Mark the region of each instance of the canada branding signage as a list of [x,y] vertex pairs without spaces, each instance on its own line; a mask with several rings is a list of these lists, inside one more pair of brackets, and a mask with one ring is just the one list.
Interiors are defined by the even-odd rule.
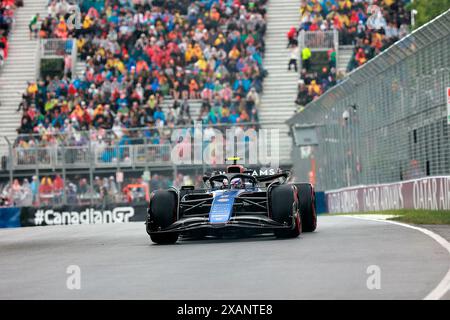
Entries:
[[114,204],[102,205],[65,205],[50,207],[28,207],[6,208],[0,208],[0,228],[5,227],[29,227],[36,226],[59,225],[93,224],[124,223],[138,221],[145,221],[147,214],[148,204],[145,202],[131,204],[126,203],[113,205]]
[[34,225],[54,225],[77,224],[87,224],[110,223],[120,223],[129,222],[130,218],[134,216],[134,207],[119,207],[111,210],[99,210],[90,208],[80,211],[56,211],[52,209],[40,209],[36,211],[34,218]]

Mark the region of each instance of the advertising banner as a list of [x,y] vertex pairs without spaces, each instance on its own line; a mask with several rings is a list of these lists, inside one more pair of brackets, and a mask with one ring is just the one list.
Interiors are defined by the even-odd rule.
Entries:
[[446,96],[447,102],[447,124],[450,124],[450,87],[448,87],[446,91],[447,92]]
[[41,208],[25,207],[21,208],[21,226],[59,225],[81,224],[116,223],[124,223],[132,221],[145,221],[147,206],[145,203],[140,205],[129,204],[123,205],[97,206],[66,206]]
[[21,212],[20,208],[12,207],[14,208],[0,208],[0,228],[5,228],[20,227],[20,216]]
[[393,183],[363,186],[350,187],[326,192],[326,197],[328,209],[330,213],[341,213],[406,209],[446,210],[450,210],[450,176],[441,176],[437,177],[429,177]]
[[57,225],[95,224],[104,223],[123,223],[135,221],[145,221],[147,212],[147,203],[140,204],[128,204],[101,206],[81,206],[67,205],[51,207],[32,207],[0,208],[0,227],[15,227],[34,226]]

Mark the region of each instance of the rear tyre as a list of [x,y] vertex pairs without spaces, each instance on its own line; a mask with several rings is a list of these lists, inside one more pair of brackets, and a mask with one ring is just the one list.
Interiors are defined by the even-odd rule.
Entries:
[[153,233],[151,232],[162,230],[168,227],[176,221],[177,203],[177,194],[172,191],[165,190],[163,191],[156,191],[151,198],[147,218],[147,231],[152,241],[158,244],[174,244],[178,239],[178,233]]
[[294,185],[297,187],[299,199],[299,208],[302,222],[303,232],[312,232],[316,230],[317,224],[317,216],[315,208],[315,201],[314,190],[311,184],[307,183],[303,183]]
[[294,186],[290,185],[282,185],[276,187],[271,190],[271,196],[270,194],[272,218],[275,221],[291,226],[291,229],[275,229],[274,231],[276,238],[294,238],[299,236],[302,230],[302,223],[301,218],[298,212],[298,204],[297,193]]

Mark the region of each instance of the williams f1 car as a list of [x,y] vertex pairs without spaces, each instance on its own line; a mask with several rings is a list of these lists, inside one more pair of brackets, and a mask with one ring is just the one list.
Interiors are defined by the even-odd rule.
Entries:
[[272,233],[279,238],[289,238],[298,237],[301,232],[311,232],[316,229],[317,221],[315,209],[314,189],[310,183],[288,183],[289,171],[281,171],[273,175],[255,176],[241,165],[234,164],[227,167],[226,173],[216,173],[202,177],[206,188],[202,189],[196,189],[192,186],[184,186],[179,189],[172,188],[151,193],[146,222],[146,230],[152,241],[158,244],[171,244],[176,242],[180,235],[193,237],[220,236],[233,231],[244,231],[254,233]]

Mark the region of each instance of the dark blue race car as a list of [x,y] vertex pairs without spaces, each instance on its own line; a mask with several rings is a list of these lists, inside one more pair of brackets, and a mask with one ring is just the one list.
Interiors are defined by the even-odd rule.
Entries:
[[255,176],[241,165],[236,164],[228,166],[226,173],[217,173],[203,177],[206,188],[202,189],[195,189],[191,186],[185,186],[180,189],[172,188],[161,191],[156,191],[151,194],[146,223],[146,229],[152,241],[159,244],[171,244],[176,242],[180,236],[195,237],[221,236],[232,233],[256,234],[261,233],[274,233],[277,238],[290,238],[297,237],[302,232],[311,232],[316,229],[317,221],[313,186],[308,183],[288,183],[289,172],[281,171],[273,175]]

